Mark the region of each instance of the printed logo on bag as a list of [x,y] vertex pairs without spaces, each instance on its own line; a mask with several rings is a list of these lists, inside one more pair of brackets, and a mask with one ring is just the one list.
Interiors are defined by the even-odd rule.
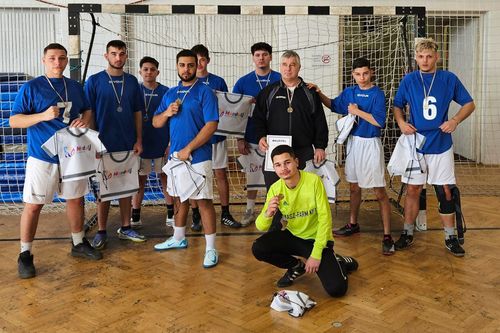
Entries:
[[87,144],[89,145],[85,145],[79,146],[81,145],[73,146],[65,146],[63,147],[64,155],[65,158],[70,158],[76,154],[82,153],[91,150],[92,146],[91,144]]
[[108,179],[108,180],[114,177],[119,177],[128,174],[132,174],[132,168],[128,168],[130,169],[122,170],[108,171],[104,174],[106,174],[106,179]]

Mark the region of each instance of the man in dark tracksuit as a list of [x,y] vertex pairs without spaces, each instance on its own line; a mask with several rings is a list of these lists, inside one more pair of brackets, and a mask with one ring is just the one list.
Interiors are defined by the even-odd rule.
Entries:
[[[320,98],[316,91],[308,89],[303,80],[298,76],[300,69],[300,57],[295,51],[285,51],[280,60],[280,71],[282,79],[264,88],[257,97],[256,104],[252,117],[254,121],[257,138],[259,138],[259,148],[265,152],[269,147],[266,139],[266,135],[292,135],[292,146],[299,161],[299,168],[303,169],[307,161],[313,159],[316,164],[320,163],[326,158],[325,150],[328,143],[328,127]],[[269,189],[271,185],[279,179],[274,172],[263,171],[265,179],[266,188]],[[281,227],[275,223],[280,221],[282,214],[276,214],[271,228]]]

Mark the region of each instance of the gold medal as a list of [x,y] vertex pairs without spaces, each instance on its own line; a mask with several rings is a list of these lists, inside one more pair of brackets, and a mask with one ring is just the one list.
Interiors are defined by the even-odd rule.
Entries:
[[175,101],[175,102],[178,106],[182,105],[182,102],[180,98],[177,98]]
[[292,113],[293,111],[293,109],[290,105],[287,109],[288,114],[289,113]]

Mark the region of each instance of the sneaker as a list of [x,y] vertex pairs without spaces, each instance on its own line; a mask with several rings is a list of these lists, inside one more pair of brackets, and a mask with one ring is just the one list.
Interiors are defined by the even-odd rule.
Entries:
[[165,241],[161,243],[154,245],[154,249],[157,251],[161,251],[173,249],[180,249],[187,248],[188,244],[186,239],[185,238],[179,241],[175,240],[176,239],[172,236]]
[[342,262],[348,274],[352,272],[357,270],[359,265],[358,266],[358,262],[352,257],[339,255],[340,254],[335,254],[336,259],[340,262]]
[[305,273],[305,266],[303,262],[301,260],[299,267],[291,268],[286,271],[282,278],[281,278],[277,281],[277,285],[280,289],[281,288],[287,287],[292,285],[294,280],[301,276]]
[[407,235],[407,232],[405,231],[404,230],[401,234],[400,238],[394,243],[396,251],[397,250],[402,250],[408,248],[412,245],[413,245],[413,235]]
[[218,254],[217,250],[213,249],[206,251],[205,254],[203,263],[203,267],[206,268],[210,268],[216,266],[218,263]]
[[118,237],[119,239],[126,240],[130,240],[134,242],[142,242],[146,241],[146,240],[145,236],[140,234],[136,231],[132,229],[123,230],[120,227],[117,231]]
[[239,228],[243,225],[235,220],[232,216],[231,214],[226,214],[221,216],[221,224],[233,228]]
[[175,222],[173,215],[172,217],[168,217],[168,216],[167,214],[166,220],[165,222],[167,227],[172,227],[174,226],[174,222]]
[[349,224],[347,224],[341,228],[335,231],[334,230],[334,235],[339,236],[350,236],[356,233],[359,233],[360,231],[359,223],[357,223],[353,225],[348,223]]
[[85,221],[84,226],[84,231],[85,233],[91,231],[98,223],[97,214],[94,214],[92,217]]
[[465,251],[461,246],[457,237],[458,236],[453,235],[447,240],[445,240],[445,246],[453,255],[458,257],[462,257],[465,255]]
[[103,258],[103,257],[100,251],[92,247],[92,246],[86,238],[83,238],[83,243],[81,243],[77,245],[72,245],[71,254],[74,257],[79,257],[92,260],[99,260]]
[[130,224],[131,228],[136,229],[138,229],[142,227],[142,221],[140,219],[137,221],[133,221],[132,217],[130,220]]
[[102,234],[101,233],[97,233],[94,237],[93,242],[92,240],[92,245],[95,249],[100,250],[104,249],[108,240],[107,239],[107,235],[106,233]]
[[192,219],[191,230],[195,232],[200,232],[202,229],[201,219],[201,215],[198,213],[193,212],[192,217]]
[[245,212],[240,224],[244,227],[248,226],[255,221],[255,214],[254,210],[248,209]]
[[392,238],[387,238],[382,241],[382,251],[383,255],[393,255],[395,252],[395,247],[394,242]]
[[36,272],[35,267],[33,263],[33,255],[28,250],[19,254],[18,261],[18,274],[21,279],[25,279],[32,278],[36,276]]

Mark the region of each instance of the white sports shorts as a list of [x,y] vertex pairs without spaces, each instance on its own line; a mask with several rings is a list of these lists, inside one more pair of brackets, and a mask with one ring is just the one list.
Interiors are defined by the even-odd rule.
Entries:
[[345,170],[346,180],[350,183],[357,183],[360,188],[364,188],[385,187],[385,170],[383,148],[379,137],[366,138],[349,135],[346,151],[347,153],[345,164]]
[[139,171],[139,176],[147,176],[153,171],[158,174],[163,173],[162,168],[166,163],[167,162],[166,158],[162,157],[154,159],[142,159],[141,157]]
[[223,169],[227,168],[228,164],[227,144],[227,140],[223,140],[223,141],[213,144],[212,145],[212,169]]
[[59,182],[60,177],[58,164],[50,163],[31,157],[27,158],[25,180],[23,190],[23,200],[25,203],[38,204],[45,204],[53,202],[54,193],[58,193],[59,198],[66,199],[73,199],[82,197],[89,192],[88,181],[87,179],[65,182]]
[[438,154],[417,154],[421,162],[421,166],[424,172],[425,173],[419,173],[411,174],[410,177],[402,177],[402,182],[407,184],[416,185],[424,185],[426,182],[431,185],[439,185],[456,184],[456,181],[454,169],[454,158],[453,147],[452,147],[445,152]]

